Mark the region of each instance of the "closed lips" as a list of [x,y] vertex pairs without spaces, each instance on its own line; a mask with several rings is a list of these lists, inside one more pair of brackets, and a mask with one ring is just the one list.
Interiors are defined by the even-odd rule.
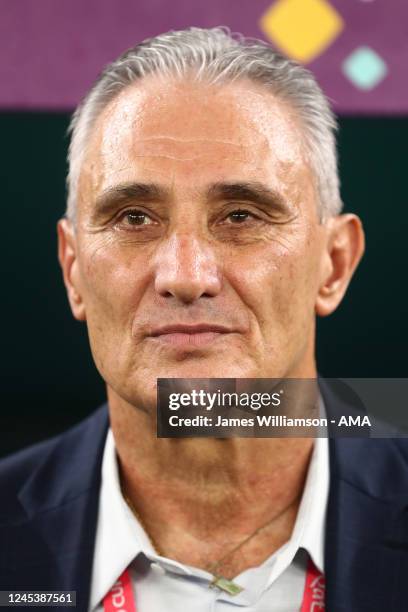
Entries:
[[152,331],[150,335],[154,337],[162,335],[171,334],[196,334],[212,332],[215,333],[228,333],[233,331],[223,326],[207,324],[199,324],[197,325],[174,325],[164,326],[156,329]]

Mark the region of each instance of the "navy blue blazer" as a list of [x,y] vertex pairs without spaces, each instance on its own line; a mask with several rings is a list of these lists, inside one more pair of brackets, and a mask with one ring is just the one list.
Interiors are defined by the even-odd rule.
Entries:
[[[59,436],[26,449],[0,461],[0,590],[77,590],[77,611],[87,612],[88,607],[99,494],[102,455],[109,422],[107,408],[105,404],[83,422]],[[327,591],[326,608],[327,612],[402,612],[408,609],[408,441],[400,439],[342,438],[330,440],[330,486],[326,533],[325,562]],[[326,408],[333,403],[333,398],[324,394]]]

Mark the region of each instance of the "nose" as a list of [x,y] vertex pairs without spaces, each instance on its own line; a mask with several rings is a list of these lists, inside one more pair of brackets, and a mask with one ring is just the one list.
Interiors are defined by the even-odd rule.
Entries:
[[212,246],[205,240],[192,233],[182,232],[173,232],[158,248],[155,255],[155,288],[158,294],[164,297],[172,296],[185,303],[190,303],[202,297],[214,297],[221,291],[221,277],[216,255]]

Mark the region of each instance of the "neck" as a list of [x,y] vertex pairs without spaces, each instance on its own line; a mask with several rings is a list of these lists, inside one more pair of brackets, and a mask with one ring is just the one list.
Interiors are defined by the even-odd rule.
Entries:
[[148,414],[137,409],[109,390],[110,419],[118,457],[122,488],[136,510],[151,538],[163,555],[186,564],[231,577],[250,567],[261,563],[290,538],[296,517],[313,444],[311,438],[283,438],[179,439],[157,438],[153,420]]

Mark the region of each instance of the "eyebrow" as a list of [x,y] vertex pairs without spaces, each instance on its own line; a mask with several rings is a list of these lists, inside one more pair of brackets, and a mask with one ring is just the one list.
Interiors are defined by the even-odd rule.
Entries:
[[224,182],[216,183],[209,188],[206,195],[210,199],[235,200],[241,200],[264,206],[268,208],[277,210],[283,212],[287,212],[291,209],[285,198],[277,190],[273,189],[258,181],[251,181],[247,182],[231,182],[233,183]]
[[[167,201],[171,199],[171,190],[154,183],[147,183],[133,182],[116,185],[105,190],[96,200],[93,214],[94,218],[104,217],[116,211],[119,206],[129,203],[138,204]],[[207,200],[239,200],[254,203],[276,211],[286,213],[290,211],[290,207],[286,200],[277,190],[273,189],[258,181],[248,181],[243,182],[218,182],[209,186],[206,191]]]
[[95,206],[94,216],[106,216],[110,213],[114,212],[119,206],[128,203],[144,203],[156,201],[162,201],[169,198],[170,192],[166,189],[154,183],[143,183],[135,182],[116,185],[107,189],[96,199]]

